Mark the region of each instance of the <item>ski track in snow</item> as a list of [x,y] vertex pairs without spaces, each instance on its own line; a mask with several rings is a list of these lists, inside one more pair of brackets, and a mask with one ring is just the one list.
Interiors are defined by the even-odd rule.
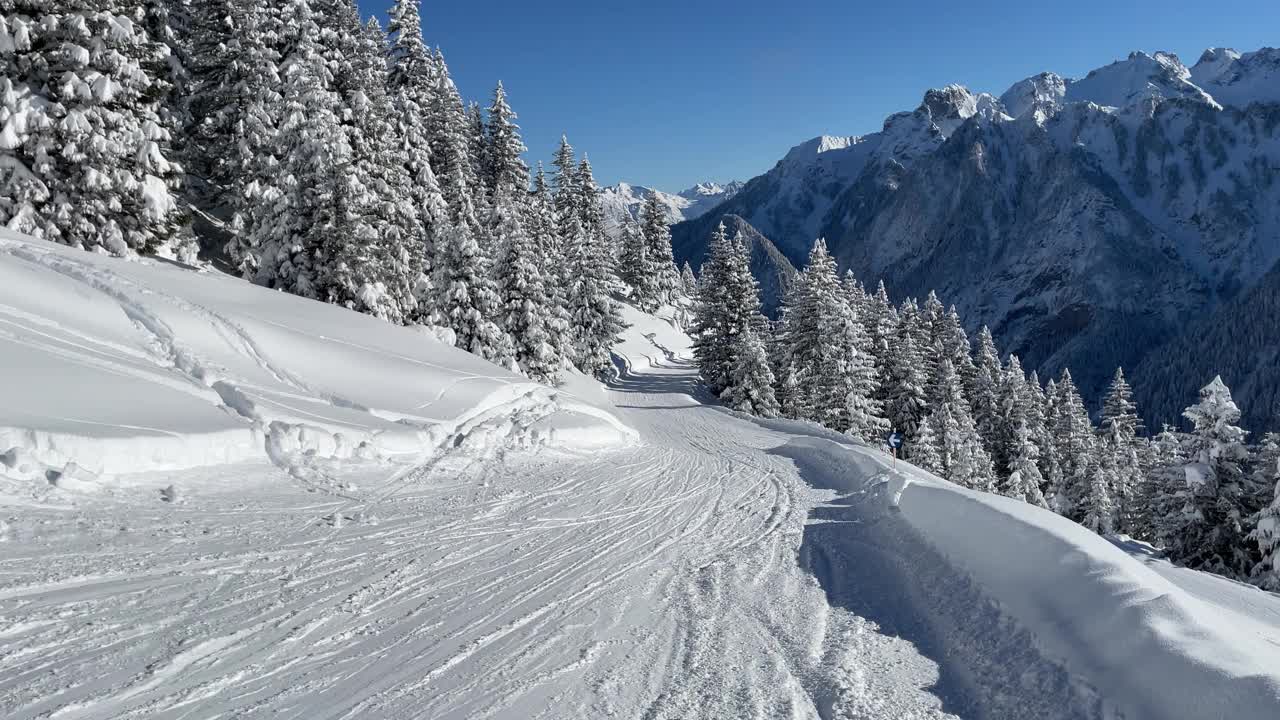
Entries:
[[[0,543],[0,715],[8,719],[207,718],[783,718],[1102,718],[1097,697],[1033,651],[1027,635],[1002,626],[1001,616],[905,525],[884,522],[888,503],[821,490],[821,472],[787,444],[795,436],[698,401],[693,368],[670,363],[625,375],[610,391],[619,413],[644,439],[636,446],[594,454],[514,453],[483,461],[448,455],[409,469],[358,472],[358,490],[312,494],[266,464],[153,474],[97,503],[67,510],[26,505],[11,523],[16,542]],[[857,471],[893,482],[884,460],[864,452]],[[172,482],[184,502],[163,504],[155,493]]]

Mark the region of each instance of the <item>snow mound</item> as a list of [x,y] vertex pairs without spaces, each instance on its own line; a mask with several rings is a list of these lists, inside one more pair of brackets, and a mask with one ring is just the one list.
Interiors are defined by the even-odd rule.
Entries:
[[614,346],[613,351],[616,363],[628,370],[654,368],[673,363],[693,361],[693,341],[682,328],[691,321],[690,310],[684,306],[664,306],[653,314],[647,314],[628,304],[622,304],[622,318],[628,326],[623,333],[621,341]]
[[[939,556],[941,569],[912,564],[915,582],[946,585],[943,595],[972,588],[1006,620],[1030,634],[1030,644],[1047,665],[1035,671],[1039,682],[1059,671],[1070,678],[1070,683],[1046,684],[1078,707],[1094,705],[1107,717],[1154,718],[1272,718],[1280,704],[1280,627],[1235,610],[1240,600],[1209,601],[1204,587],[1185,587],[1105,539],[1053,513],[1008,498],[961,488],[901,462],[891,470],[891,460],[878,451],[819,438],[797,437],[778,453],[793,458],[811,483],[847,494],[860,507],[877,543],[904,557]],[[985,622],[972,602],[968,610],[952,602],[935,621],[953,626]],[[1280,609],[1275,597],[1255,591],[1256,601]],[[938,596],[937,587],[903,592]],[[975,669],[974,683],[983,684],[985,670]],[[948,651],[963,655],[967,650],[958,646]],[[911,544],[930,548],[922,553]]]
[[6,380],[0,418],[0,476],[19,482],[45,477],[51,485],[85,490],[114,474],[218,465],[267,458],[298,475],[311,475],[325,462],[352,458],[418,462],[457,449],[475,452],[520,445],[591,449],[629,442],[633,434],[605,407],[532,382],[444,344],[429,333],[396,326],[337,307],[260,288],[234,278],[156,260],[123,260],[86,253],[0,231],[0,373]]

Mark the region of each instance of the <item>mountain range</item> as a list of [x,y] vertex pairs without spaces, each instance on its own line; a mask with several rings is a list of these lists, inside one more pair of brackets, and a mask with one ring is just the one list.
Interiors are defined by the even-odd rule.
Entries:
[[673,224],[697,218],[721,203],[734,197],[744,185],[740,182],[734,181],[722,185],[715,182],[703,182],[675,194],[624,182],[602,188],[601,192],[606,219],[606,230],[611,236],[616,237],[620,227],[628,217],[637,221],[642,206],[649,195],[656,195],[663,207],[669,222]]
[[[771,169],[712,210],[672,228],[677,262],[701,258],[714,225],[730,214],[755,227],[797,268],[816,237],[825,237],[837,261],[870,285],[883,278],[894,297],[922,296],[932,289],[959,310],[971,330],[988,324],[1003,348],[1046,377],[1069,367],[1086,396],[1097,400],[1116,367],[1151,367],[1161,345],[1187,352],[1186,339],[1259,287],[1280,256],[1280,50],[1265,48],[1248,54],[1215,47],[1188,68],[1174,54],[1137,52],[1075,80],[1046,72],[1017,82],[998,97],[956,85],[927,91],[917,109],[888,116],[880,132],[859,136],[814,138],[793,148]],[[1269,398],[1280,383],[1274,364],[1240,362],[1231,344],[1192,348],[1204,358],[1175,383],[1179,396],[1150,407],[1148,424],[1177,420],[1175,411],[1195,400],[1194,391],[1222,367],[1225,381]],[[1156,398],[1170,385],[1165,375],[1131,373],[1139,397]],[[1256,321],[1271,338],[1280,337],[1280,316]],[[1274,428],[1280,420],[1274,414],[1254,418]],[[1251,397],[1237,398],[1249,414]]]

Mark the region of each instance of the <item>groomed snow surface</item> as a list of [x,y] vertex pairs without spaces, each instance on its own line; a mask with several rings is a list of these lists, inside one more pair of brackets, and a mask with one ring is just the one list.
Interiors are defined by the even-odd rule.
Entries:
[[950,485],[864,446],[807,424],[746,418],[705,402],[688,359],[688,341],[668,319],[635,314],[617,360],[623,376],[605,389],[579,376],[559,391],[537,387],[418,333],[218,276],[159,264],[103,258],[0,236],[0,369],[6,379],[0,416],[0,643],[0,717],[9,718],[867,718],[1269,718],[1280,715],[1280,596],[1168,565],[1134,542],[1113,544],[1043,510]]

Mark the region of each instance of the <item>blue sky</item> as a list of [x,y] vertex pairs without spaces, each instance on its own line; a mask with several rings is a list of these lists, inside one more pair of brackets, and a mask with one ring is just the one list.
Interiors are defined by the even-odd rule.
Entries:
[[[748,179],[767,170],[793,145],[820,134],[847,135],[878,131],[886,114],[916,107],[926,89],[956,82],[997,95],[1018,79],[1046,70],[1074,77],[1138,50],[1175,52],[1190,66],[1209,45],[1247,50],[1280,42],[1280,3],[1273,0],[1199,2],[1111,0],[1046,3],[915,0],[866,4],[842,0],[649,0],[621,3],[598,0],[498,0],[494,2],[425,2],[422,11],[426,42],[441,47],[464,97],[486,101],[500,78],[520,119],[531,162],[548,160],[562,131],[579,151],[587,151],[602,185],[622,180],[677,191],[703,180]],[[359,0],[364,13],[384,15],[392,0]]]

